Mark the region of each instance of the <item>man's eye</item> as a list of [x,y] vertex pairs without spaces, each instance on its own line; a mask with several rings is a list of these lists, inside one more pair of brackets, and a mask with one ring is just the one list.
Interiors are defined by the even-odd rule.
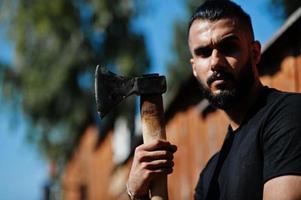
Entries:
[[221,53],[226,56],[230,56],[236,53],[238,50],[239,49],[236,44],[231,43],[231,44],[226,43],[221,45],[220,45],[219,49],[220,53]]
[[195,50],[195,55],[200,56],[206,58],[210,56],[211,56],[212,52],[212,49],[210,48],[199,48]]

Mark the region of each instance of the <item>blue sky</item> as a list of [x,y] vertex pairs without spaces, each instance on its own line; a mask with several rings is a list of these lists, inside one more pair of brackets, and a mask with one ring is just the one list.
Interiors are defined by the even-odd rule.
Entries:
[[[21,199],[30,200],[36,200],[41,199],[43,185],[47,179],[47,164],[39,155],[32,146],[27,144],[24,137],[26,126],[22,112],[17,109],[12,109],[12,105],[5,103],[0,93],[0,152],[0,200],[17,200]],[[158,72],[165,75],[165,65],[173,58],[170,54],[172,46],[172,30],[173,21],[185,16],[188,17],[183,7],[185,0],[145,0],[149,4],[151,8],[147,15],[139,19],[136,23],[137,29],[143,32],[146,36],[148,48],[151,58],[151,72]],[[268,9],[266,1],[258,0],[237,0],[236,2],[242,6],[251,16],[253,20],[254,29],[256,38],[264,44],[272,36],[282,23],[275,18]],[[4,28],[0,23],[0,60],[6,62],[13,62],[14,55],[12,44],[5,35]],[[0,77],[0,85],[1,83],[1,75]]]
[[[139,20],[139,29],[146,34],[148,49],[151,56],[152,66],[151,72],[166,74],[165,67],[166,63],[172,59],[171,50],[173,37],[172,39],[173,24],[174,20],[178,20],[183,17],[190,17],[191,14],[187,13],[183,8],[185,4],[185,0],[148,0],[147,2],[154,11],[147,14],[146,16]],[[263,45],[281,25],[282,22],[276,19],[272,14],[271,10],[268,9],[268,5],[266,0],[233,0],[237,3],[251,16],[254,28],[255,36]]]

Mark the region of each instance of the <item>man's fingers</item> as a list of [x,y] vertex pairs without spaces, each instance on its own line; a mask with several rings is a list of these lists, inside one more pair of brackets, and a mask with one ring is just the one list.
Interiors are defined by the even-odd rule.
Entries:
[[171,174],[173,172],[173,168],[159,168],[161,169],[152,170],[148,173],[151,175],[155,175],[164,174]]
[[144,144],[138,147],[141,150],[150,151],[161,150],[165,149],[171,151],[171,152],[175,152],[177,149],[177,147],[166,140],[162,140],[161,139],[157,140],[154,140],[147,144]]
[[174,157],[172,152],[164,150],[160,150],[158,151],[148,152],[144,152],[144,154],[141,158],[140,160],[141,162],[157,160],[161,160],[163,159],[168,160],[172,160]]
[[171,174],[173,171],[174,162],[172,161],[161,160],[157,160],[155,161],[149,162],[145,162],[141,164],[142,170],[144,171],[145,179],[148,179],[156,175],[163,174]]
[[174,162],[170,160],[155,160],[151,162],[146,162],[144,166],[146,169],[153,170],[163,169],[172,168],[174,166]]
[[161,159],[168,160],[173,160],[174,156],[173,157],[174,151],[170,151],[168,148],[168,150],[164,150],[146,151],[136,151],[135,154],[136,154],[135,156],[138,162],[149,162],[155,160],[163,160]]

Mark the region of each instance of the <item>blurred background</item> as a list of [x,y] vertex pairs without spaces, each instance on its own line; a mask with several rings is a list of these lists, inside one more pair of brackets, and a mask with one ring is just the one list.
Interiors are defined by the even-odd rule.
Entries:
[[[51,0],[0,0],[0,169],[0,199],[6,200],[71,199],[127,199],[125,192],[125,183],[131,161],[133,149],[142,142],[138,111],[138,98],[133,97],[117,106],[111,113],[102,120],[97,116],[94,94],[94,71],[98,64],[115,73],[127,76],[135,76],[147,73],[160,73],[167,77],[168,90],[164,97],[168,138],[179,146],[176,162],[175,172],[171,177],[169,191],[172,199],[192,199],[193,190],[200,171],[210,156],[219,148],[225,132],[226,120],[219,111],[212,111],[206,102],[202,98],[195,82],[191,77],[186,33],[187,23],[192,12],[202,1],[188,0]],[[255,36],[263,45],[263,59],[261,71],[262,79],[266,85],[275,86],[281,81],[280,88],[293,91],[300,91],[299,82],[301,74],[296,66],[301,67],[300,50],[300,11],[301,0],[234,0],[251,15],[253,21]],[[213,117],[207,113],[218,113]],[[281,56],[276,55],[281,50]]]

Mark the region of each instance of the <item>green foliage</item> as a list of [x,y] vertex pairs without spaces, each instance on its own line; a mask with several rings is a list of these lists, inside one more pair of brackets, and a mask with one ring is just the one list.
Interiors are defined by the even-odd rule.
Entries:
[[[39,146],[41,151],[47,158],[59,161],[67,159],[76,145],[85,128],[96,120],[96,109],[94,97],[94,71],[97,64],[105,66],[118,73],[131,76],[143,73],[149,65],[148,55],[147,55],[143,36],[132,31],[130,25],[132,19],[137,15],[135,2],[131,0],[50,0],[19,0],[5,2],[11,10],[9,15],[1,18],[10,21],[10,32],[16,46],[16,66],[3,71],[7,74],[7,83],[12,85],[16,92],[20,94],[24,111],[32,125],[28,135],[29,139]],[[132,110],[126,112],[133,112],[134,106],[129,106]]]
[[181,83],[188,78],[191,73],[191,66],[189,61],[191,57],[188,46],[188,38],[187,31],[188,21],[190,18],[190,16],[197,7],[199,5],[203,2],[202,1],[198,1],[188,0],[186,6],[188,15],[185,20],[178,20],[174,25],[174,35],[173,48],[175,57],[172,63],[169,63],[168,68],[168,83],[169,89],[168,87],[169,95],[167,101],[168,103],[174,96],[179,88]]

